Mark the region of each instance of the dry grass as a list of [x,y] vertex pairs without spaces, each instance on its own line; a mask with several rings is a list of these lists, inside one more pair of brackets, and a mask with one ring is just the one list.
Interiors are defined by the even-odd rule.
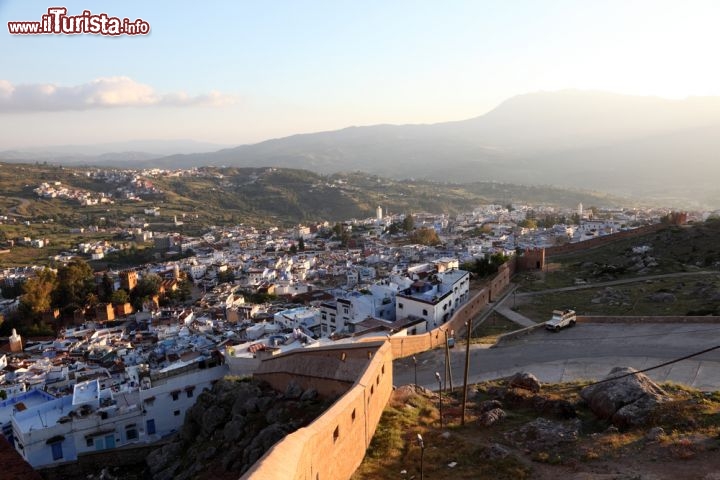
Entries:
[[[477,422],[480,402],[490,398],[491,389],[504,385],[502,381],[480,383],[470,391],[464,427],[460,423],[461,392],[443,398],[445,432],[439,430],[438,398],[436,393],[424,393],[401,388],[387,407],[364,462],[352,478],[358,480],[385,478],[419,478],[420,451],[416,439],[419,432],[425,441],[424,464],[425,479],[445,477],[462,480],[547,478],[548,469],[586,468],[602,470],[604,462],[639,462],[659,468],[657,463],[683,461],[684,466],[701,460],[720,448],[720,393],[707,394],[676,384],[661,385],[674,400],[659,406],[647,427],[626,430],[608,429],[609,423],[595,418],[580,399],[579,392],[588,382],[580,381],[566,384],[544,385],[541,394],[546,398],[567,400],[575,405],[582,426],[579,441],[534,451],[512,443],[508,434],[542,415],[531,407],[533,394],[518,391],[502,402],[507,417],[497,425],[482,427]],[[660,425],[666,433],[654,441],[646,438],[647,430]],[[494,455],[493,444],[509,449],[510,455],[501,459]],[[447,466],[452,462],[458,463],[453,467]]]

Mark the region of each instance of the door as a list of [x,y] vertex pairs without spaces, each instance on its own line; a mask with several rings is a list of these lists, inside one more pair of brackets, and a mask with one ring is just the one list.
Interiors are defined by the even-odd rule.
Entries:
[[106,449],[115,448],[115,438],[114,434],[109,435],[105,436],[105,445]]
[[155,422],[154,419],[150,419],[146,421],[146,426],[147,434],[150,435],[155,434],[156,432]]

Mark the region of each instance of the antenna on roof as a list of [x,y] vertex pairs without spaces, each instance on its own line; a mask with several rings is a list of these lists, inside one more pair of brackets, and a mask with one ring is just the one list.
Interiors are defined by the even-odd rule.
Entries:
[[41,422],[41,423],[43,426],[43,428],[47,428],[45,421],[44,421],[40,412],[41,411],[37,411],[37,413]]

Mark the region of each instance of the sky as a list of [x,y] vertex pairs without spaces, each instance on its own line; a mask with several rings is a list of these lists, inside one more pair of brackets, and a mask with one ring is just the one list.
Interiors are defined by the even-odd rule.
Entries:
[[[231,146],[294,134],[343,128],[351,125],[429,123],[464,119],[482,115],[510,97],[530,92],[578,89],[677,98],[720,95],[720,66],[716,54],[720,39],[720,2],[695,0],[502,0],[434,1],[374,0],[163,1],[76,1],[0,0],[0,150],[54,145],[89,144],[142,139],[192,139]],[[50,7],[66,6],[69,15],[80,15],[84,10],[132,20],[141,18],[151,26],[149,35],[11,35],[6,22],[39,21]]]

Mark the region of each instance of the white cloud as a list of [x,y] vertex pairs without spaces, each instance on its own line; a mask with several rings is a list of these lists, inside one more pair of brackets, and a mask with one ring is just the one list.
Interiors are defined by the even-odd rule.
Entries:
[[13,112],[61,111],[76,110],[84,110],[125,107],[169,106],[173,107],[196,106],[222,106],[236,102],[234,97],[215,92],[195,96],[191,96],[184,92],[179,92],[164,94],[157,93],[151,86],[139,83],[128,77],[107,77],[94,79],[88,83],[72,86],[58,86],[51,84],[23,84],[13,85],[10,81],[0,79],[0,113]]

